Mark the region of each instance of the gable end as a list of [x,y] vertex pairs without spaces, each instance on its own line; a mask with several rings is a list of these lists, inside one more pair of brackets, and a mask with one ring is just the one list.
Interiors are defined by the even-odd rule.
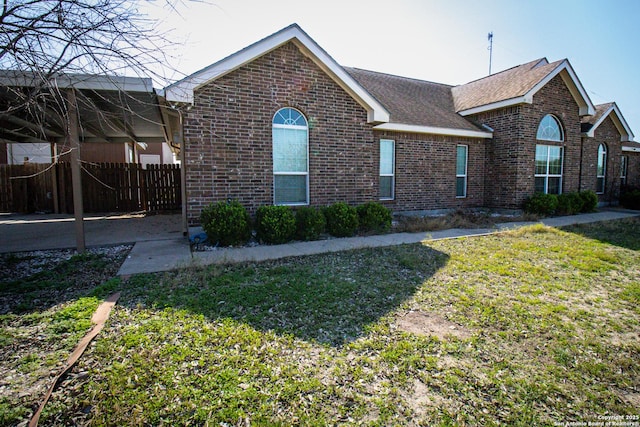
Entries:
[[354,79],[325,51],[297,25],[294,24],[209,66],[165,88],[164,95],[168,102],[185,103],[193,103],[195,90],[266,54],[291,41],[297,46],[304,55],[308,57],[367,111],[368,122],[374,124],[385,123],[389,121],[389,112]]

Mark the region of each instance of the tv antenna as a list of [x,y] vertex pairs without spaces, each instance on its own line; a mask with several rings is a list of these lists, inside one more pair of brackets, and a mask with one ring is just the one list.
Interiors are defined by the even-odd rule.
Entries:
[[493,32],[489,32],[488,35],[488,37],[489,45],[487,49],[489,50],[489,75],[491,75],[492,61],[492,52],[493,36]]

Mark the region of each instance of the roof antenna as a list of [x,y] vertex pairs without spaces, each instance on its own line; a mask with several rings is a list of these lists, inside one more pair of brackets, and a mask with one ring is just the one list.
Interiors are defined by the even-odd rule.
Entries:
[[489,45],[487,49],[489,50],[489,75],[491,75],[492,61],[492,52],[493,36],[493,32],[489,32],[488,35],[488,37]]

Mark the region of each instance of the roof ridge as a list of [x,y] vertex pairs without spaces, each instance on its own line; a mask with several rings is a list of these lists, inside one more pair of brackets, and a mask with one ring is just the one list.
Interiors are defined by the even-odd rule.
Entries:
[[456,86],[448,84],[436,82],[412,77],[402,76],[394,74],[389,73],[370,70],[354,67],[342,66],[346,70],[353,70],[366,72],[374,74],[383,75],[402,79],[414,81],[424,83],[428,83],[447,87],[451,88]]
[[[491,74],[487,76],[483,77],[455,86],[455,87],[459,87],[467,85],[474,83],[503,74],[507,72],[512,71],[518,68],[533,64],[532,68],[538,65],[541,61],[546,60],[546,56],[532,61],[514,66],[496,73]],[[549,65],[548,61],[543,65]]]

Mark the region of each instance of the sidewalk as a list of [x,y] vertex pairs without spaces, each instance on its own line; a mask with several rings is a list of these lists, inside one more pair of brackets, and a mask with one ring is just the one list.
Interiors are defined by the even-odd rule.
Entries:
[[470,236],[486,235],[523,226],[539,223],[554,227],[560,227],[568,225],[620,219],[629,217],[640,216],[640,212],[620,210],[605,210],[600,212],[570,216],[549,218],[536,222],[513,222],[496,224],[495,228],[477,229],[453,229],[430,232],[388,234],[362,237],[340,238],[307,242],[300,242],[278,245],[266,245],[242,248],[222,248],[211,251],[191,253],[187,239],[178,239],[140,242],[136,243],[130,254],[121,267],[118,275],[124,276],[134,274],[167,271],[182,267],[245,262],[257,262],[295,256],[301,256],[363,248],[380,247]]

